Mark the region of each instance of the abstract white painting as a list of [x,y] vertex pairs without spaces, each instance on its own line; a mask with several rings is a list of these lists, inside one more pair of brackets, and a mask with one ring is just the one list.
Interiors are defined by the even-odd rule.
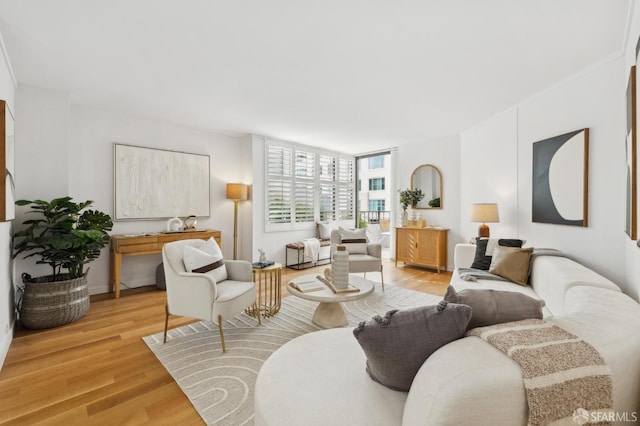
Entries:
[[204,155],[133,146],[114,143],[114,174],[115,216],[115,220],[150,219],[160,219],[178,216],[194,215],[200,217],[208,217],[210,213],[210,159],[208,155]]

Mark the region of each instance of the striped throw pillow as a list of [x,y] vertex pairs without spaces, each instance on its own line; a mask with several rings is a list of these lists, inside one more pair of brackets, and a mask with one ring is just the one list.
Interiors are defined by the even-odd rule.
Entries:
[[341,238],[341,244],[345,246],[347,251],[351,254],[367,254],[367,244],[366,229],[362,228],[358,229],[346,229],[339,226],[339,230]]
[[183,261],[187,272],[202,273],[210,274],[218,282],[225,281],[228,277],[221,250],[214,239],[210,238],[199,248],[191,246],[186,246],[183,253]]

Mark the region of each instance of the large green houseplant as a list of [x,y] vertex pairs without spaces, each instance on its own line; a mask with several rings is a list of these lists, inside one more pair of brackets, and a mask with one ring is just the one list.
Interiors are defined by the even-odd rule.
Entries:
[[[19,206],[31,206],[27,214],[30,218],[22,223],[25,227],[14,234],[14,258],[21,254],[26,254],[24,258],[37,257],[36,264],[48,264],[52,269],[50,275],[35,278],[25,273],[22,277],[25,285],[21,310],[21,321],[29,328],[47,328],[74,321],[84,315],[88,307],[88,292],[85,265],[99,257],[101,249],[107,245],[110,239],[108,232],[112,229],[113,223],[109,215],[100,211],[87,209],[93,201],[73,202],[71,197],[55,198],[49,202],[41,200],[20,200],[15,203]],[[71,308],[66,308],[64,299],[67,292]],[[48,300],[44,300],[43,294],[56,295]],[[55,310],[65,311],[60,313]]]

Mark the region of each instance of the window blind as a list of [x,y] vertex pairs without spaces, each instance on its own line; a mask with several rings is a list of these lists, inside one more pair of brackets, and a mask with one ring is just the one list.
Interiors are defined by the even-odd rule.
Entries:
[[338,153],[332,153],[312,147],[267,140],[265,151],[266,163],[265,167],[266,195],[266,231],[314,227],[316,221],[345,220],[352,220],[354,216],[354,158]]

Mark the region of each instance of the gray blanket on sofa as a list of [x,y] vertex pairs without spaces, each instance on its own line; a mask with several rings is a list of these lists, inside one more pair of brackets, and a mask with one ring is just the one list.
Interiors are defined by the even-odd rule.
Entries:
[[[511,281],[500,276],[491,273],[485,270],[470,268],[458,268],[458,272],[461,279],[465,281],[491,280],[498,281]],[[549,256],[568,257],[567,255],[557,249],[547,248],[534,248],[530,261],[529,271],[531,271],[531,266],[536,258],[540,256]]]

